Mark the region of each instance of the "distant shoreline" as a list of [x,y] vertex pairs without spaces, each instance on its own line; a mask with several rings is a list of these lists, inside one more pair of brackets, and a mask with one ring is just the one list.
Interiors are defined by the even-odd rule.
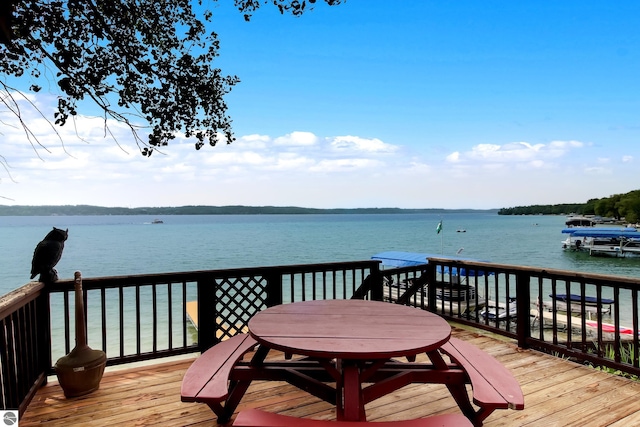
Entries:
[[66,205],[56,206],[50,205],[36,206],[16,205],[14,206],[0,206],[0,216],[82,216],[105,215],[152,215],[156,216],[167,215],[242,215],[287,214],[403,214],[429,213],[433,214],[456,213],[498,213],[498,209],[414,209],[392,208],[347,208],[325,209],[296,207],[260,206],[191,206],[169,207],[142,207],[136,208],[114,207],[106,207],[87,205]]
[[404,214],[427,213],[437,214],[442,213],[476,213],[480,212],[493,213],[498,213],[498,209],[413,209],[391,208],[351,208],[327,209],[305,208],[293,206],[189,206],[167,207],[145,207],[135,208],[109,207],[86,205],[69,205],[55,206],[49,205],[47,206],[0,206],[0,216],[70,216],[93,215],[222,215],[297,215],[320,214]]

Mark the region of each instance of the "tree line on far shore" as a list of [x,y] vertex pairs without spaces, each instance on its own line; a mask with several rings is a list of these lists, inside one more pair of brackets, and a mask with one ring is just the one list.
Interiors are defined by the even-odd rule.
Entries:
[[154,216],[173,215],[249,215],[298,214],[399,214],[426,213],[433,214],[456,213],[489,212],[497,212],[497,210],[449,209],[414,209],[392,208],[347,208],[325,209],[288,206],[244,206],[240,205],[222,206],[209,206],[201,205],[170,207],[141,207],[137,208],[115,207],[104,207],[87,205],[35,206],[19,205],[12,206],[0,206],[0,216],[70,216],[77,215],[81,216],[104,215],[150,215]]
[[597,199],[591,199],[582,204],[531,205],[508,208],[503,208],[498,211],[498,215],[531,215],[542,214],[565,215],[569,214],[588,215],[593,215],[612,218],[618,220],[625,219],[626,222],[632,223],[636,223],[640,222],[640,190],[634,190],[624,194],[617,194],[609,197]]

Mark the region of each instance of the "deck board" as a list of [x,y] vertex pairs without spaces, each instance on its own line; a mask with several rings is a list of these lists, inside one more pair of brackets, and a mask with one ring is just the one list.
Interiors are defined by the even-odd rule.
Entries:
[[[608,425],[618,427],[640,424],[640,383],[618,377],[561,359],[529,350],[519,349],[511,343],[485,336],[473,331],[454,328],[454,336],[469,341],[491,354],[511,370],[521,384],[525,398],[525,411],[497,410],[483,424],[488,427],[507,426],[586,426],[595,427]],[[105,373],[99,390],[89,395],[66,400],[55,378],[39,391],[19,423],[21,427],[30,426],[65,427],[78,425],[103,426],[119,425],[165,427],[188,426],[195,427],[216,426],[214,414],[206,405],[180,402],[180,385],[184,373],[193,360],[195,356],[167,362],[156,362],[150,365],[111,370]],[[416,418],[445,413],[457,412],[458,408],[445,387],[438,385],[412,384],[368,404],[366,408],[369,421],[381,421]],[[336,419],[333,406],[287,384],[272,382],[255,382],[248,390],[238,409],[259,408],[294,416],[322,419]]]

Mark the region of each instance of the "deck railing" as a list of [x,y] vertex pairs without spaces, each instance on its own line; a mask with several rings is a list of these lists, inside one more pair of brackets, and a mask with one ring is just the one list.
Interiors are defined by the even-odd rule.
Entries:
[[[154,274],[83,279],[88,346],[106,351],[108,366],[205,350],[223,339],[246,329],[248,320],[257,312],[269,306],[303,300],[361,298],[401,303],[427,309],[455,321],[490,331],[516,340],[519,346],[533,348],[640,376],[638,353],[638,320],[640,279],[484,263],[431,258],[428,265],[380,270],[378,261],[367,261]],[[61,280],[53,284],[30,283],[0,299],[0,402],[3,409],[18,409],[23,413],[36,390],[54,373],[53,364],[74,347],[74,284],[72,280]],[[580,295],[573,308],[564,306],[554,297],[560,294]],[[498,307],[513,308],[504,312]],[[194,303],[195,310],[187,310]]]
[[[362,284],[377,276],[380,264],[376,261],[349,262],[170,273],[82,279],[87,343],[91,348],[106,351],[108,366],[203,351],[223,339],[246,329],[248,320],[257,312],[271,305],[316,299],[345,299],[353,297],[357,291],[360,298],[372,298],[372,291],[363,292]],[[0,404],[3,409],[19,409],[21,415],[37,389],[46,382],[47,376],[55,373],[54,363],[75,347],[74,280],[61,280],[52,284],[30,283],[0,299]],[[195,303],[196,310],[190,316],[187,308],[190,303]]]
[[[430,258],[428,265],[382,270],[381,275],[386,286],[385,299],[430,310],[452,320],[512,338],[523,348],[533,348],[597,366],[606,367],[640,377],[639,348],[639,300],[640,278],[634,278],[478,262],[453,261],[449,259]],[[562,300],[572,295],[577,300],[567,303]]]
[[42,283],[30,283],[0,298],[0,382],[2,386],[0,390],[0,409],[18,409],[22,415],[37,388],[46,382],[46,375],[51,365],[51,358],[49,342],[49,335],[48,298]]

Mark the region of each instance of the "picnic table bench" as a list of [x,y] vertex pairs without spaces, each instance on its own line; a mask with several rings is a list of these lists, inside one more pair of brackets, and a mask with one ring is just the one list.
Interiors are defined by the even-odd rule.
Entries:
[[452,336],[449,341],[441,347],[442,352],[448,355],[467,372],[473,391],[473,401],[480,409],[476,410],[470,405],[466,391],[450,389],[454,398],[465,415],[477,425],[482,425],[483,420],[491,414],[495,409],[507,409],[524,410],[524,397],[519,384],[508,369],[493,357],[475,346]]
[[[229,420],[240,400],[226,401],[230,394],[243,396],[245,390],[238,390],[245,385],[236,381],[230,382],[230,376],[234,367],[243,356],[258,344],[249,334],[242,333],[232,337],[215,345],[203,353],[194,361],[185,374],[181,386],[181,402],[195,402],[207,404],[218,417],[218,422],[223,423]],[[221,406],[224,401],[225,406]]]
[[[518,383],[510,372],[497,360],[472,344],[451,337],[424,351],[432,363],[415,362],[415,354],[406,353],[408,363],[382,355],[377,355],[368,361],[364,354],[358,363],[332,358],[318,351],[297,353],[294,346],[274,349],[284,352],[284,359],[264,360],[272,347],[261,342],[250,334],[239,334],[212,347],[195,360],[182,379],[181,398],[183,402],[206,403],[218,417],[219,424],[229,421],[252,381],[259,380],[285,381],[337,406],[337,419],[366,425],[365,404],[412,383],[439,383],[446,386],[466,418],[478,427],[496,409],[524,409],[524,398]],[[235,421],[237,426],[254,425],[246,422],[261,426],[280,425],[308,425],[312,427],[324,427],[323,421],[303,419],[305,424],[296,418],[289,423],[276,414],[249,412]],[[427,423],[430,418],[393,426],[414,427],[439,425]],[[351,419],[344,416],[347,397],[351,402]],[[242,360],[244,355],[256,348],[250,360]],[[358,383],[347,392],[347,381]],[[471,400],[465,384],[470,384],[473,392]],[[329,352],[333,345],[328,341],[325,348]],[[349,341],[341,344],[349,351]],[[381,345],[392,345],[382,338]],[[448,355],[450,362],[444,360],[442,354]],[[304,357],[292,359],[293,353]],[[333,420],[330,425],[341,426]]]
[[[457,403],[467,418],[473,421],[474,425],[480,425],[495,409],[524,409],[524,399],[520,386],[508,370],[494,358],[476,347],[453,337],[440,349],[465,370],[473,391],[473,401],[480,409],[476,410],[470,404],[466,391],[452,383],[447,385]],[[239,398],[247,390],[240,390],[241,382],[230,380],[233,368],[244,355],[255,347],[257,343],[249,334],[239,334],[214,346],[197,358],[187,371],[183,379],[181,391],[181,401],[186,402],[206,403],[218,417],[218,422],[223,423],[229,421],[239,402]],[[275,414],[265,415],[251,412],[242,416],[234,425],[244,426],[251,422],[262,422],[265,427],[276,421]],[[399,424],[398,427],[431,426],[421,419],[422,424]],[[276,422],[285,425],[297,425],[294,423],[287,423],[279,418]],[[230,394],[237,396],[233,401],[226,401]],[[322,424],[312,423],[308,426],[323,427]]]
[[249,409],[240,412],[233,423],[233,427],[361,427],[370,426],[383,427],[471,427],[472,423],[462,414],[447,414],[418,419],[376,422],[338,421],[307,419],[272,413],[256,409]]

